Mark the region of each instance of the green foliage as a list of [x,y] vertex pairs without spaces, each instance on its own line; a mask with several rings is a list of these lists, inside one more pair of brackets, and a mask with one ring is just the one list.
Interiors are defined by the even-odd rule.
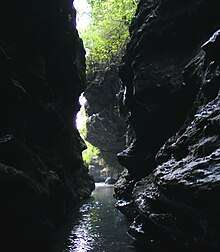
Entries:
[[98,157],[100,153],[99,149],[89,143],[90,142],[85,141],[87,146],[87,149],[85,151],[84,150],[82,154],[83,158],[84,161],[87,166],[92,163],[92,161],[93,159]]
[[84,161],[87,166],[91,163],[93,159],[98,157],[100,153],[99,149],[92,145],[88,142],[85,140],[87,136],[87,126],[86,128],[87,117],[86,113],[85,108],[86,107],[82,106],[80,112],[80,124],[78,129],[80,133],[81,136],[85,142],[87,146],[87,149],[83,151],[82,156]]
[[92,8],[91,17],[91,22],[88,28],[83,32],[82,37],[84,41],[85,46],[89,54],[87,60],[87,64],[98,63],[104,63],[112,60],[123,47],[129,35],[128,27],[136,9],[136,0],[88,0]]

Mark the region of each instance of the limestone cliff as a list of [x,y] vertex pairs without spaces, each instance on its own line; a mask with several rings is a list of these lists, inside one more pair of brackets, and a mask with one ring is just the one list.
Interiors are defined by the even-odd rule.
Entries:
[[219,165],[220,127],[219,114],[220,110],[219,97],[219,31],[209,40],[210,36],[219,28],[218,1],[204,1],[144,0],[139,2],[138,9],[130,30],[132,38],[127,47],[120,73],[126,98],[124,103],[130,114],[130,124],[134,129],[136,136],[131,146],[118,155],[119,162],[128,169],[122,176],[116,187],[116,196],[118,200],[118,206],[130,219],[132,223],[128,232],[146,247],[159,247],[164,243],[168,249],[177,249],[187,248],[193,251],[219,250],[220,246],[218,236],[220,210],[216,203],[219,187]]
[[[5,241],[10,252],[10,246],[21,243],[23,251],[25,251],[24,242],[27,247],[34,242],[36,244],[28,251],[42,251],[37,246],[44,242],[44,251],[50,251],[46,248],[50,242],[49,237],[55,239],[55,234],[70,212],[81,200],[89,195],[93,187],[93,183],[83,165],[81,154],[82,148],[81,139],[74,125],[74,118],[79,108],[78,98],[84,87],[85,54],[82,43],[76,30],[74,13],[72,7],[72,1],[64,0],[59,1],[41,0],[37,1],[25,0],[21,1],[7,1],[2,4],[0,10],[0,113],[1,117],[0,126],[0,190],[1,206],[0,210],[1,234],[1,242]],[[15,242],[6,243],[9,239]]]

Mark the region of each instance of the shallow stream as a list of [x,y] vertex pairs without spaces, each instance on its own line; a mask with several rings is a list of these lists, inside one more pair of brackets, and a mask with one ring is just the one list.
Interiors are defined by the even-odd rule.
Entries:
[[103,183],[97,183],[96,188],[92,195],[91,199],[86,202],[80,209],[80,213],[77,220],[73,222],[73,227],[70,235],[66,242],[64,252],[125,252],[136,251],[132,245],[132,239],[127,235],[128,226],[125,218],[118,210],[114,208],[115,199],[113,197],[113,186],[107,185]]

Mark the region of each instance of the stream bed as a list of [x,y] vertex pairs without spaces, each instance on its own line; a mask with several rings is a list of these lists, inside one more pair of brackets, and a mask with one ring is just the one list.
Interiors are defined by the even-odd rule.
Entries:
[[96,188],[91,197],[80,209],[78,218],[73,222],[71,233],[68,238],[65,244],[65,248],[63,252],[125,252],[136,251],[132,245],[132,239],[127,235],[128,226],[125,218],[118,210],[114,208],[115,199],[113,197],[113,186],[102,183],[97,183]]

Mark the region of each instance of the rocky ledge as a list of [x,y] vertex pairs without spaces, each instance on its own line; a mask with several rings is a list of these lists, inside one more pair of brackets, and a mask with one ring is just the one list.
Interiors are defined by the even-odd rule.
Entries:
[[[115,188],[117,201],[117,206],[131,221],[129,232],[143,247],[163,248],[168,250],[209,251],[219,251],[220,246],[219,235],[220,224],[218,200],[220,171],[220,100],[219,92],[220,72],[219,50],[220,46],[219,31],[209,38],[219,27],[219,19],[216,10],[218,4],[215,0],[211,4],[207,1],[158,1],[140,1],[136,15],[131,28],[132,39],[128,46],[121,71],[121,75],[126,92],[127,101],[125,105],[130,111],[131,116],[130,123],[133,127],[136,135],[132,145],[118,155],[119,161],[128,169],[122,175]],[[130,69],[130,76],[126,73],[125,69]]]
[[75,19],[72,1],[47,1],[43,0],[37,1],[25,0],[21,2],[5,2],[0,9],[0,113],[1,117],[0,128],[0,192],[1,206],[0,211],[1,251],[12,251],[13,245],[18,250],[20,244],[23,251],[49,251],[48,247],[51,241],[56,239],[56,234],[73,208],[77,206],[82,199],[88,197],[94,185],[83,164],[81,155],[82,147],[82,141],[74,125],[74,118],[79,108],[78,98],[84,87],[85,54],[82,43],[75,28]]

